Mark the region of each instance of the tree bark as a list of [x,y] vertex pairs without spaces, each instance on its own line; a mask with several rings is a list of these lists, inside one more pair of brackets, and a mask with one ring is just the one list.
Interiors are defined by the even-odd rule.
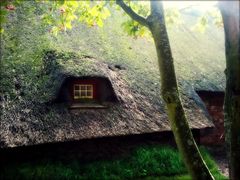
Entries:
[[225,130],[227,139],[226,140],[229,150],[230,148],[229,159],[230,175],[230,179],[235,180],[240,179],[240,59],[239,44],[240,40],[239,27],[239,1],[220,1],[219,5],[223,19],[225,36],[225,43],[226,65],[226,86],[225,95],[224,108]]
[[117,0],[116,3],[133,19],[143,25],[149,28],[153,36],[156,48],[160,73],[161,81],[161,93],[167,107],[167,111],[170,122],[171,128],[174,134],[175,139],[180,153],[187,168],[191,176],[195,180],[210,180],[214,179],[204,161],[202,157],[194,140],[193,136],[186,118],[185,114],[179,95],[172,54],[168,37],[165,24],[163,7],[161,1],[151,1],[151,12],[150,16],[146,19],[142,17],[137,14],[128,6],[121,0]]
[[116,3],[133,19],[143,25],[149,28],[153,36],[156,48],[161,79],[161,93],[167,107],[167,111],[170,122],[171,128],[174,134],[175,139],[179,150],[185,164],[190,174],[194,180],[210,180],[214,179],[204,161],[202,158],[194,139],[185,115],[185,114],[179,95],[172,54],[168,37],[165,24],[163,7],[161,1],[151,1],[151,12],[150,16],[146,19],[142,17],[137,14],[128,6],[121,0],[117,0]]
[[207,180],[214,179],[204,161],[202,157],[194,140],[193,136],[186,118],[185,114],[179,95],[172,54],[168,37],[165,24],[163,7],[161,2],[157,1],[151,1],[151,15],[147,19],[151,33],[152,33],[156,48],[158,59],[160,73],[161,79],[161,93],[167,107],[167,111],[173,133],[179,150],[185,164],[190,174],[194,180]]

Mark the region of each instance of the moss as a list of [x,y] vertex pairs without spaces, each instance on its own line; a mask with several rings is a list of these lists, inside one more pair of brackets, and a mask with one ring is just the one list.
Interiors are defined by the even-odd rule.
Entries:
[[[109,64],[120,64],[125,66],[126,70],[122,75],[132,89],[149,97],[159,97],[159,73],[157,67],[157,61],[155,49],[151,39],[145,38],[134,39],[126,35],[121,26],[122,22],[128,17],[119,18],[123,12],[112,11],[112,17],[106,20],[103,28],[96,27],[90,28],[83,25],[79,25],[75,24],[75,28],[56,37],[52,37],[48,34],[44,35],[45,42],[48,42],[47,49],[51,46],[55,49],[52,53],[57,49],[56,59],[59,59],[68,71],[81,72],[85,70],[91,72],[91,68],[87,65],[79,63],[77,59],[82,60],[78,57],[90,56]],[[225,66],[224,59],[224,52],[223,35],[222,31],[213,27],[204,34],[197,33],[190,30],[195,23],[195,19],[188,15],[183,15],[184,23],[173,28],[169,28],[169,35],[175,61],[177,75],[180,81],[188,81],[190,86],[188,88],[192,85],[197,89],[223,90],[224,86],[224,76],[223,71]],[[18,61],[26,62],[26,59],[32,59],[36,58],[35,62],[31,61],[28,64],[39,70],[42,65],[41,59],[47,51],[42,52],[46,44],[41,40],[37,39],[39,32],[38,27],[40,26],[36,19],[37,15],[33,12],[29,12],[30,21],[34,22],[32,27],[22,28],[21,32],[17,32],[18,24],[14,21],[21,21],[21,26],[27,26],[29,22],[26,17],[22,16],[12,18],[12,24],[16,24],[10,32],[8,28],[9,35],[15,33],[14,37],[17,37],[24,49],[16,51],[16,46],[12,44],[6,39],[5,47],[10,46],[12,50],[16,52],[16,59],[20,56],[23,57]],[[7,58],[12,57],[8,55],[9,50],[2,52],[6,55],[3,56],[3,65],[6,66]],[[23,3],[22,11],[28,12],[30,5]],[[1,83],[6,92],[5,86],[14,87],[5,81]],[[35,42],[39,42],[35,52],[32,48]],[[24,79],[32,84],[31,79]],[[75,61],[64,62],[72,59]],[[34,80],[34,83],[42,80]],[[22,72],[23,77],[27,74]],[[18,62],[14,67],[19,66]]]
[[[9,110],[5,108],[2,126],[7,128],[7,124],[22,125],[18,120],[23,116],[30,125],[33,120],[40,124],[47,119],[46,107],[50,108],[53,113],[51,124],[28,126],[25,132],[31,134],[29,139],[38,138],[31,132],[36,132],[35,127],[43,134],[40,141],[54,141],[55,137],[47,134],[44,130],[50,129],[53,131],[62,128],[66,139],[70,137],[77,138],[86,134],[92,137],[110,135],[148,132],[157,131],[162,128],[170,129],[164,111],[163,102],[160,97],[159,74],[155,49],[152,40],[148,38],[142,38],[134,39],[126,35],[121,26],[126,17],[121,18],[122,12],[113,11],[111,17],[105,21],[104,28],[94,27],[90,28],[80,24],[75,24],[74,28],[55,37],[47,32],[47,27],[43,27],[39,20],[39,14],[34,11],[29,11],[33,5],[29,3],[22,3],[18,10],[11,15],[5,29],[6,34],[2,36],[1,41],[2,54],[0,87],[2,97],[8,97],[4,103],[5,107],[9,106]],[[222,72],[225,66],[222,53],[223,39],[219,30],[209,31],[204,35],[197,35],[193,32],[189,32],[190,26],[188,26],[190,17],[186,16],[186,24],[169,30],[171,43],[175,60],[175,64],[182,96],[192,114],[200,107],[200,99],[194,92],[194,88],[209,90],[223,89],[224,76]],[[110,78],[113,84],[117,81],[117,86],[122,92],[123,103],[105,112],[106,116],[98,112],[92,113],[92,117],[85,114],[78,118],[69,114],[67,110],[56,105],[49,106],[49,102],[59,89],[62,81],[69,75],[75,76],[90,75],[110,77],[111,72],[117,78]],[[101,129],[106,128],[105,134],[100,130],[97,136],[95,131],[89,132],[88,124],[84,121],[90,117],[96,120],[96,125]],[[85,128],[81,135],[71,135],[68,131],[73,120],[72,132],[80,130],[77,125]],[[103,71],[109,66],[121,65],[125,69],[110,71]],[[198,112],[190,121],[195,122],[207,118]],[[17,136],[9,135],[9,142],[14,145]],[[21,111],[25,109],[33,109],[27,116]],[[138,121],[139,114],[149,124]],[[212,54],[207,49],[210,42]],[[121,125],[122,131],[116,131]],[[104,119],[108,125],[100,121]],[[124,119],[121,114],[127,115]],[[47,56],[50,62],[46,61]],[[16,85],[21,87],[16,89]]]
[[[121,28],[121,24],[126,17],[120,18],[122,12],[116,12],[114,11],[109,19],[106,20],[103,28],[94,27],[89,29],[89,28],[83,25],[78,25],[73,30],[69,31],[67,36],[63,34],[56,38],[56,46],[61,49],[68,50],[87,52],[92,56],[106,63],[115,64],[121,64],[126,67],[126,71],[122,74],[124,79],[126,79],[128,84],[132,89],[149,97],[160,97],[159,88],[159,74],[157,66],[157,61],[155,49],[151,39],[144,38],[134,39],[126,35]],[[218,29],[214,27],[206,32],[204,35],[190,30],[196,21],[190,15],[184,15],[184,24],[169,29],[169,34],[173,52],[178,79],[181,81],[189,81],[189,89],[192,85],[197,89],[223,90],[224,86],[224,76],[223,71],[225,66],[224,59],[224,53],[222,50],[224,47],[222,30]],[[211,45],[211,51],[207,48]],[[215,38],[219,40],[212,40]],[[217,76],[220,78],[215,78]]]

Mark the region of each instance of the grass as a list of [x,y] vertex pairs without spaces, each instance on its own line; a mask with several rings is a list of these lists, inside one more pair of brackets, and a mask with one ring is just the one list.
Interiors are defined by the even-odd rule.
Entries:
[[[131,153],[131,155],[117,159],[111,160],[103,160],[85,163],[84,164],[77,160],[67,163],[60,161],[43,160],[37,163],[30,162],[24,163],[7,165],[2,169],[4,173],[1,173],[0,178],[17,179],[47,179],[51,178],[62,179],[123,179],[164,179],[168,180],[177,179],[175,180],[184,179],[190,179],[190,178],[177,150],[169,147],[157,146],[147,146],[138,148]],[[201,148],[202,154],[209,168],[216,179],[227,179],[218,170],[217,166],[205,149]]]

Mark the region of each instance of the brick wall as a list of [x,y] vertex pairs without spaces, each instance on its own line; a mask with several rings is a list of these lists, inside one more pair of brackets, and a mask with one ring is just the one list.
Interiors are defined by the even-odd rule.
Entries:
[[215,126],[211,132],[207,135],[204,134],[206,133],[200,132],[201,135],[200,140],[201,145],[202,144],[223,144],[224,142],[225,137],[224,136],[224,116],[223,111],[224,93],[222,92],[213,92],[201,91],[197,93],[201,98],[205,104],[210,116],[212,117],[213,122]]

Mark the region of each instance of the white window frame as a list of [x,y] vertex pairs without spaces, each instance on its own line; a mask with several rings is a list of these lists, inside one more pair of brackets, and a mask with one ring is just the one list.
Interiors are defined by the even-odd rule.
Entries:
[[75,101],[77,99],[93,99],[93,85],[91,84],[74,84],[73,93]]

